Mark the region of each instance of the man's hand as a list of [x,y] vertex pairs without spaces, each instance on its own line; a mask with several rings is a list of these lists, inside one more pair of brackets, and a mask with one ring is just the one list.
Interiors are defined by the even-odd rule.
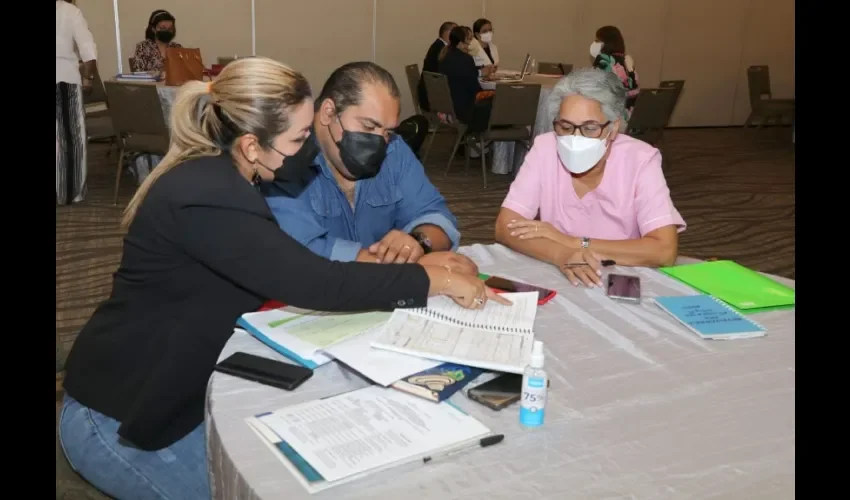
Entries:
[[454,273],[477,276],[478,272],[478,268],[476,264],[466,256],[452,252],[445,251],[433,252],[427,255],[422,256],[418,261],[419,264],[424,266],[447,267],[451,269]]
[[93,80],[90,78],[83,78],[82,81],[82,88],[83,91],[86,95],[90,94],[93,88]]
[[394,263],[400,264],[407,263],[416,263],[424,254],[424,250],[417,240],[408,234],[395,229],[388,232],[380,241],[373,244],[368,248],[369,253],[375,256],[379,263],[385,263],[389,264]]

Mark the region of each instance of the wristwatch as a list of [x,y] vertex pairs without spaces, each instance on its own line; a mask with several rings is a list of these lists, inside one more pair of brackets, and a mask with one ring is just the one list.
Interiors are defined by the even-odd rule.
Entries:
[[587,237],[582,237],[580,238],[581,248],[584,249],[589,248],[590,244],[590,239]]
[[428,254],[432,252],[433,249],[431,240],[423,232],[415,231],[409,234],[414,237],[423,249],[424,254]]

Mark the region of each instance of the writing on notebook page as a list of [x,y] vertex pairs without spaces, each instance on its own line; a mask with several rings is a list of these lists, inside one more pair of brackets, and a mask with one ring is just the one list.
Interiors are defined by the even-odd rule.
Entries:
[[436,359],[453,359],[520,366],[527,358],[533,339],[531,335],[503,332],[497,332],[443,323],[419,316],[418,315],[393,315],[385,327],[380,341],[408,352],[415,352],[440,356]]
[[440,296],[429,298],[427,308],[411,309],[405,310],[405,312],[424,316],[442,322],[460,326],[464,326],[501,331],[530,331],[533,327],[537,309],[537,293],[513,293],[502,295],[512,301],[512,305],[506,306],[489,300],[485,306],[479,309],[467,309],[457,304],[448,297]]

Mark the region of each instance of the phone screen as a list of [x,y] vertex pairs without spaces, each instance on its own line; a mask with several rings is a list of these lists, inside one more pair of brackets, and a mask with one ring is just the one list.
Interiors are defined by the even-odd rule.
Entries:
[[491,288],[511,293],[528,292],[538,292],[538,301],[545,299],[554,293],[552,290],[528,284],[518,282],[495,276],[491,276],[485,281],[485,285]]
[[638,301],[641,296],[640,278],[637,276],[633,276],[617,274],[609,274],[607,278],[607,296],[614,298]]

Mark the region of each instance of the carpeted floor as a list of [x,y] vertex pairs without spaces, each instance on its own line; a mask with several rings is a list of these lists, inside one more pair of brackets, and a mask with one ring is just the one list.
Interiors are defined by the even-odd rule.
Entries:
[[[795,157],[789,127],[758,130],[726,129],[667,130],[661,149],[667,159],[665,171],[674,202],[689,226],[680,241],[680,254],[700,258],[714,257],[732,259],[746,266],[791,278],[795,278]],[[122,232],[119,227],[121,211],[135,189],[131,179],[125,176],[118,207],[111,204],[116,157],[107,158],[107,146],[94,144],[90,148],[88,200],[80,205],[56,208],[57,340],[57,419],[60,390],[60,367],[77,333],[99,303],[107,297],[111,287],[111,278],[120,261]],[[473,161],[469,175],[465,175],[462,159],[457,159],[448,177],[443,176],[452,138],[448,133],[437,137],[426,168],[459,220],[464,244],[493,242],[494,219],[511,181],[507,176],[488,175],[488,189],[482,189],[480,163]],[[57,444],[57,499],[100,499],[104,497],[87,486],[70,470]]]

